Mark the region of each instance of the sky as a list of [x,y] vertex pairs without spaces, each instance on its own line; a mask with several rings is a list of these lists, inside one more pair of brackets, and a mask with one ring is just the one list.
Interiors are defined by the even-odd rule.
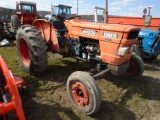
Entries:
[[[143,14],[143,9],[147,7],[151,7],[151,15],[154,17],[160,17],[160,0],[108,0],[108,14],[111,15],[130,16],[142,16]],[[52,4],[62,4],[72,6],[72,14],[76,14],[77,12],[77,2],[78,0],[22,0],[25,1],[36,2],[37,4],[37,10],[41,10],[50,11],[51,5]],[[93,15],[94,13],[94,6],[99,6],[97,7],[105,8],[106,4],[106,0],[79,0],[78,6],[78,14],[81,15]],[[17,0],[0,0],[0,7],[4,7],[12,9],[15,9],[16,3]],[[98,14],[101,15],[104,13],[100,10],[98,10]]]

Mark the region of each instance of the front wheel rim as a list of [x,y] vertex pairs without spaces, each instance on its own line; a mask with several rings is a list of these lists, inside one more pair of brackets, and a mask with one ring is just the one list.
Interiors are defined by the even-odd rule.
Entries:
[[87,107],[89,104],[89,96],[86,88],[82,82],[78,81],[74,81],[71,85],[71,91],[74,99],[77,104],[82,107]]
[[132,60],[131,62],[130,60],[130,64],[128,69],[126,73],[127,75],[131,75],[136,73],[138,69],[136,62]]

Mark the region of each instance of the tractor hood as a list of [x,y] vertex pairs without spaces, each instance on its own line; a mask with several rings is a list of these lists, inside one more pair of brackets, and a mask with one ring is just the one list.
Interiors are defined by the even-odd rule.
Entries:
[[141,29],[139,33],[138,37],[143,37],[141,38],[148,37],[152,39],[157,37],[158,35],[158,31],[153,30],[149,29]]
[[89,22],[83,19],[73,19],[65,21],[66,26],[69,30],[70,35],[81,36],[89,38],[97,39],[105,37],[105,38],[109,38],[113,39],[113,38],[121,40],[122,38],[125,39],[133,39],[137,38],[138,34],[140,30],[140,28],[135,26],[127,25],[117,24],[113,24],[99,23]]
[[100,48],[100,52],[102,59],[103,62],[116,65],[120,65],[124,63],[130,59],[131,55],[131,53],[129,52],[123,56],[118,55],[119,49],[127,48],[131,50],[132,51],[133,46],[136,42],[140,28],[135,26],[118,24],[111,24],[101,23],[87,22],[86,20],[78,19],[70,19],[72,20],[65,21],[66,26],[69,30],[70,39],[71,38],[75,40],[83,40],[81,39],[88,40],[95,40],[96,42],[98,41]]
[[126,32],[130,30],[131,29],[136,29],[134,28],[138,29],[136,28],[140,29],[137,27],[129,25],[117,24],[113,24],[107,23],[109,24],[103,23],[101,23],[89,22],[84,19],[73,19],[71,20],[65,21],[65,23],[68,27],[68,25],[72,25],[72,27],[78,27],[91,29],[104,30],[113,31],[122,32],[122,31]]

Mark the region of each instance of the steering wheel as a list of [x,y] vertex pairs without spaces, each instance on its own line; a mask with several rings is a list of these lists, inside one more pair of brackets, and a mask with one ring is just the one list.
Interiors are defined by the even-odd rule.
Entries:
[[51,21],[55,21],[56,20],[60,21],[60,17],[56,15],[52,15],[51,19],[49,20]]
[[75,19],[76,18],[81,19],[81,16],[70,16],[72,17],[68,17],[63,20],[68,20]]

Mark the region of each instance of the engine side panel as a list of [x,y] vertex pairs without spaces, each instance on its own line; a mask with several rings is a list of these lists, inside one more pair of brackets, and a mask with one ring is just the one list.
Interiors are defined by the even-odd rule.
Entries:
[[[74,19],[66,22],[66,26],[68,27],[71,38],[81,39],[79,38],[91,39],[99,41],[100,50],[100,54],[103,62],[116,65],[119,65],[128,61],[129,61],[130,57],[131,57],[131,53],[129,52],[124,56],[118,56],[117,54],[120,47],[127,47],[131,48],[134,43],[136,43],[136,38],[140,29],[140,28],[132,26],[112,24],[108,24],[98,23],[87,22],[83,20],[78,19]],[[130,34],[132,33],[133,35]]]

